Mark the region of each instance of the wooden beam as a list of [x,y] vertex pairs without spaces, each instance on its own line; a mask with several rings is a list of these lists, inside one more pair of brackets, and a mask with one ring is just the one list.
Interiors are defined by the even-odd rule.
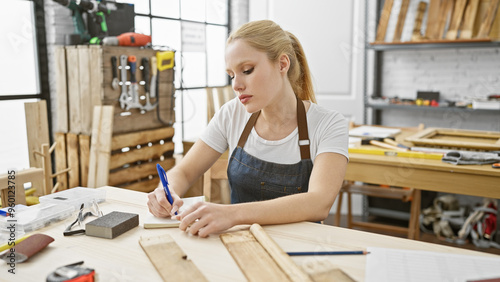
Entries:
[[456,3],[449,26],[448,30],[446,34],[446,39],[451,40],[452,40],[456,39],[458,34],[458,30],[462,21],[465,9],[467,2],[467,0],[457,0]]
[[88,179],[87,187],[95,188],[107,185],[108,181],[111,149],[111,139],[113,128],[113,106],[97,106],[94,108],[93,121],[92,136],[91,140],[90,157]]
[[423,39],[422,32],[421,34],[423,16],[424,16],[427,7],[427,3],[422,1],[420,1],[418,7],[416,16],[415,20],[412,34],[411,41],[419,41]]
[[68,99],[69,123],[69,132],[76,134],[80,134],[82,130],[81,124],[82,116],[80,104],[80,91],[79,58],[79,52],[75,46],[66,46],[67,77]]
[[430,0],[427,18],[425,37],[425,38],[433,40],[438,39],[439,31],[438,32],[439,23],[440,11],[440,7],[442,0]]
[[164,281],[208,281],[196,266],[187,256],[170,235],[165,234],[158,236],[145,238],[141,237],[139,243],[146,254],[153,264]]
[[390,16],[394,0],[385,0],[384,4],[379,21],[377,29],[376,38],[376,42],[381,42],[385,41],[385,37]]
[[393,38],[393,42],[399,42],[401,41],[401,37],[404,26],[405,21],[409,5],[410,0],[402,0],[402,2],[400,10],[398,17],[398,21],[397,22],[396,27]]
[[41,148],[42,152],[43,156],[44,154],[42,168],[43,168],[44,176],[43,195],[47,195],[51,193],[53,187],[52,174],[52,166],[51,155],[49,151],[49,144],[42,144]]
[[495,19],[500,2],[500,0],[491,0],[490,3],[488,11],[486,15],[483,19],[481,23],[481,24],[477,38],[486,38],[488,37],[492,27],[492,25]]
[[446,26],[448,19],[450,16],[454,6],[455,0],[444,0],[441,2],[440,11],[440,15],[438,25],[438,34],[437,39],[443,39]]
[[464,18],[459,38],[462,39],[471,39],[472,37],[473,30],[474,24],[478,10],[480,0],[469,0],[464,14]]
[[47,106],[45,100],[40,101],[36,102],[25,103],[25,107],[26,123],[28,144],[29,156],[30,167],[35,167],[42,168],[43,160],[41,156],[35,154],[36,151],[40,151],[42,144],[49,144],[50,140],[49,139],[48,120],[47,115]]
[[79,89],[79,97],[81,128],[80,134],[90,135],[92,128],[92,112],[93,110],[91,102],[90,75],[92,71],[90,68],[89,63],[90,59],[89,48],[87,45],[77,45],[78,55],[79,81],[80,86]]

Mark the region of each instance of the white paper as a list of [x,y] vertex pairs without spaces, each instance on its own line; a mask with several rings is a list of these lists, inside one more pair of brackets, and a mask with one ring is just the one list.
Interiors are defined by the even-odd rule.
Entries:
[[370,282],[411,281],[440,282],[447,281],[454,282],[471,280],[475,280],[500,277],[500,257],[474,256],[442,253],[425,251],[415,251],[396,249],[381,248],[369,247],[366,266],[365,281]]
[[[161,228],[176,227],[180,225],[180,221],[170,218],[171,217],[163,218],[156,217],[148,212],[143,221],[143,227],[147,229],[156,228]],[[185,210],[192,205],[198,202],[205,202],[205,196],[199,196],[197,197],[190,197],[182,199],[184,203],[182,207],[179,210],[179,214]]]

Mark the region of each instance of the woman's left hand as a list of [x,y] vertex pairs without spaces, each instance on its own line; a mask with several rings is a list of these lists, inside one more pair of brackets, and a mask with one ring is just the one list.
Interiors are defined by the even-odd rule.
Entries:
[[204,202],[200,202],[193,205],[184,211],[179,215],[176,218],[181,221],[179,228],[182,230],[201,237],[206,237],[210,234],[226,230],[234,226],[233,219],[234,213],[232,214],[230,210],[232,206]]

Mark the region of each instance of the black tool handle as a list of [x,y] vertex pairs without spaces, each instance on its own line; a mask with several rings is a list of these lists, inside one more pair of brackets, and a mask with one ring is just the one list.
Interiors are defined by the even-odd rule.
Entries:
[[112,68],[112,72],[113,78],[117,78],[117,58],[116,56],[112,56],[111,59]]
[[150,90],[149,85],[149,75],[150,77],[149,70],[149,59],[147,58],[142,58],[141,60],[141,64],[143,68],[143,80],[145,81],[145,85],[144,85],[146,93],[149,93]]

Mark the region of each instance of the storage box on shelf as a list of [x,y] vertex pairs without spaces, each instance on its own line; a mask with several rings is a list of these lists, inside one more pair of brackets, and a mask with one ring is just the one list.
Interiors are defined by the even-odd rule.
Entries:
[[[144,76],[143,60],[147,60],[150,66],[157,63],[153,60],[160,51],[134,47],[104,46],[84,45],[80,46],[60,46],[55,49],[56,72],[57,82],[56,87],[57,99],[56,103],[57,109],[56,139],[59,140],[56,150],[56,166],[68,166],[73,167],[68,174],[68,188],[87,185],[90,156],[93,112],[96,106],[112,106],[112,140],[127,133],[134,141],[119,149],[113,140],[110,158],[110,185],[122,186],[143,191],[150,189],[154,185],[134,185],[132,183],[148,179],[152,184],[151,171],[145,162],[160,162],[167,169],[175,162],[172,156],[173,148],[172,137],[174,132],[172,126],[175,120],[174,105],[174,70],[173,66],[157,72],[156,93],[149,93],[148,97],[151,105],[158,104],[148,110],[144,109],[123,107],[120,98],[123,91],[128,93],[131,85],[131,75],[129,63],[125,66],[126,76],[122,78],[120,56],[136,56],[136,73],[137,89],[140,105],[146,105],[146,91],[145,84],[152,82],[153,70],[149,68],[148,78]],[[112,88],[113,74],[112,57],[116,58],[116,73],[119,84]],[[120,152],[123,147],[131,148],[128,152]],[[145,137],[156,131],[153,137]],[[154,144],[161,140],[167,140],[159,144]]]

